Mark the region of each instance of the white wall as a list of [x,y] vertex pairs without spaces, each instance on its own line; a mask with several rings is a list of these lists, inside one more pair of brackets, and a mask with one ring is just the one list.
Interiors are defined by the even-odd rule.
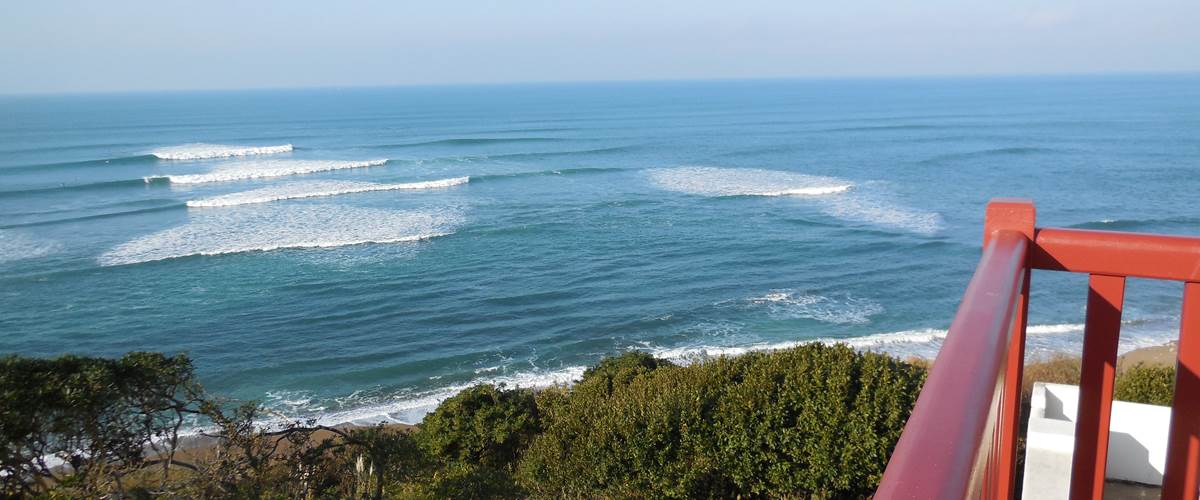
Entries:
[[[1074,444],[1074,431],[1078,403],[1079,387],[1070,385],[1035,383],[1029,420],[1023,490],[1025,499],[1063,499],[1068,497]],[[1160,486],[1164,469],[1171,410],[1167,407],[1114,401],[1111,418],[1106,478]]]

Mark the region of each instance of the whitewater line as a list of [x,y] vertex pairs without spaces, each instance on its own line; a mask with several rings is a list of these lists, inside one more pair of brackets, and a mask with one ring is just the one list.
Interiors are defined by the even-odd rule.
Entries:
[[194,143],[157,149],[149,153],[159,159],[168,160],[193,160],[255,155],[274,154],[289,152],[293,151],[293,144],[266,146],[237,146],[214,144]]
[[224,207],[284,200],[331,196],[378,191],[407,190],[421,190],[445,188],[468,183],[470,176],[459,177],[429,181],[391,184],[348,181],[323,181],[299,182],[214,197],[187,201],[187,207]]
[[143,178],[146,183],[164,180],[176,184],[194,184],[214,182],[235,181],[306,174],[348,169],[381,166],[387,163],[387,158],[378,160],[350,161],[294,160],[267,160],[227,165],[208,173],[200,174],[168,175],[148,176]]

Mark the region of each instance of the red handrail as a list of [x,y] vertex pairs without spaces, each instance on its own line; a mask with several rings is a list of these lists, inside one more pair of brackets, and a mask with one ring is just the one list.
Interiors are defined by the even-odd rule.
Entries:
[[993,469],[1002,443],[996,432],[1001,415],[1002,401],[1013,401],[1018,398],[1004,396],[1008,352],[1024,282],[1028,238],[1019,232],[1009,230],[1000,232],[991,238],[952,324],[948,335],[889,463],[877,492],[876,498],[960,499],[999,489],[987,472]]
[[1177,376],[1162,498],[1195,500],[1200,489],[1200,238],[1034,227],[1035,211],[1031,201],[999,199],[988,204],[983,255],[905,429],[895,449],[876,494],[876,498],[948,499],[1013,497],[1026,319],[1031,269],[1089,273],[1090,277],[1071,488],[1072,499],[1102,498],[1113,384],[1126,277],[1185,281]]

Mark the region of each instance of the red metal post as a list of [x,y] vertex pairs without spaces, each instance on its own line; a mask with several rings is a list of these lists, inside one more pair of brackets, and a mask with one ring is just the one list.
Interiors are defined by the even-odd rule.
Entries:
[[1075,431],[1075,443],[1070,496],[1073,500],[1102,499],[1109,438],[1109,429],[1125,280],[1123,276],[1090,275],[1085,328],[1079,401]]
[[875,496],[876,499],[935,499],[994,498],[995,490],[987,490],[989,470],[995,471],[992,456],[998,414],[997,407],[1006,368],[1005,354],[1010,342],[1016,306],[1026,268],[1028,238],[1019,232],[1002,230],[990,235],[989,241],[919,398],[892,455]]
[[[1028,303],[1031,273],[1026,263],[1022,288],[1017,303],[1012,333],[1005,362],[1005,371],[998,429],[997,482],[995,489],[998,498],[1013,498],[1015,491],[1018,435],[1020,416],[1022,377],[1026,337]],[[1015,230],[1026,236],[1032,246],[1035,234],[1036,208],[1030,199],[992,199],[987,206],[985,224],[985,246],[991,235],[999,230]]]
[[911,416],[891,458],[875,498],[1009,498],[1013,497],[1020,395],[1031,268],[1090,274],[1087,316],[1070,497],[1096,499],[1103,494],[1118,338],[1126,277],[1185,281],[1185,289],[1177,377],[1163,494],[1163,498],[1195,500],[1200,492],[1200,238],[1053,228],[1034,229],[1035,213],[1029,201],[998,199],[989,204],[984,235],[984,253]]
[[1173,400],[1166,466],[1164,477],[1162,499],[1167,500],[1193,500],[1197,498],[1200,481],[1200,282],[1185,283],[1178,355],[1176,386]]

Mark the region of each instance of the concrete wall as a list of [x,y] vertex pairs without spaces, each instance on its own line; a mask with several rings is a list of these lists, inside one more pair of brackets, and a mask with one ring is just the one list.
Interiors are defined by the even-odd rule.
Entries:
[[[1025,499],[1064,499],[1068,497],[1074,444],[1074,432],[1079,392],[1078,386],[1055,384],[1035,383],[1027,437],[1023,490]],[[1164,469],[1171,410],[1166,407],[1114,401],[1112,413],[1106,471],[1107,478],[1160,486]]]

